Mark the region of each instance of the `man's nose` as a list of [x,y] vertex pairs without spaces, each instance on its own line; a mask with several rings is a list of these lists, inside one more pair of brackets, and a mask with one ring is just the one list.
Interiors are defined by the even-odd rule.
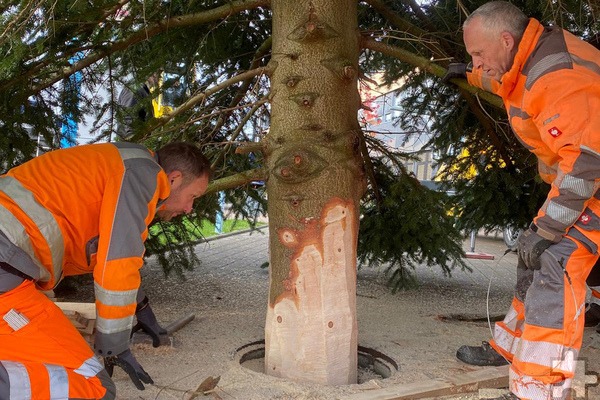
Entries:
[[482,68],[483,64],[482,59],[479,57],[473,57],[472,60],[473,68],[476,69]]

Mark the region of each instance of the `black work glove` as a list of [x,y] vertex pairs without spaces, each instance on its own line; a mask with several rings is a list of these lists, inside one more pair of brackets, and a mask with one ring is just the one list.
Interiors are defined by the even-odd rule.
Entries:
[[157,320],[149,304],[147,296],[137,305],[136,314],[137,323],[132,330],[132,336],[135,331],[141,330],[149,335],[152,339],[153,343],[153,347],[157,347],[161,345],[160,335],[166,335],[167,331],[159,325]]
[[106,370],[110,377],[112,377],[115,365],[120,367],[127,373],[134,384],[140,391],[145,389],[143,383],[149,384],[153,384],[154,382],[150,376],[146,372],[137,361],[129,349],[116,356],[104,357],[104,365]]
[[447,84],[451,79],[456,78],[461,78],[465,79],[467,71],[470,71],[470,64],[462,63],[451,63],[448,67],[447,73],[443,76],[442,81]]
[[522,232],[517,241],[517,252],[519,257],[528,269],[538,270],[542,267],[539,259],[541,255],[547,248],[555,243],[546,239],[539,235],[533,230],[530,228]]

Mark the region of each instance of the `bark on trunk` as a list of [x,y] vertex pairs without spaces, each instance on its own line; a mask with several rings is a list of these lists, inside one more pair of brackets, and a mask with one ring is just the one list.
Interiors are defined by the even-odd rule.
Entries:
[[273,17],[272,98],[271,129],[265,141],[266,164],[270,173],[267,186],[270,233],[270,289],[265,331],[266,347],[266,373],[295,380],[334,385],[355,383],[357,374],[356,267],[356,248],[358,228],[358,202],[364,190],[364,175],[360,156],[357,114],[360,103],[357,87],[358,55],[357,0],[272,0]]

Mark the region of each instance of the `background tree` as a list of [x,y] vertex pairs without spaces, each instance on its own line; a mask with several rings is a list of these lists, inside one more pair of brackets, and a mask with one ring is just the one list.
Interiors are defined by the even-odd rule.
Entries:
[[[268,179],[272,241],[290,232],[309,232],[299,221],[323,218],[328,203],[345,184],[353,183],[356,187],[340,191],[355,207],[363,180],[368,186],[362,199],[360,217],[359,258],[366,264],[387,263],[393,285],[404,285],[417,262],[441,266],[448,274],[455,265],[463,267],[460,230],[527,224],[547,191],[536,177],[534,158],[515,141],[497,97],[471,88],[463,81],[447,86],[439,81],[450,61],[467,61],[459,27],[467,14],[485,1],[443,0],[419,3],[414,0],[372,0],[343,2],[351,12],[335,12],[335,0],[298,1],[284,7],[276,0],[203,1],[116,1],[86,2],[30,0],[4,2],[0,7],[0,47],[4,56],[0,62],[0,165],[3,171],[36,155],[37,138],[54,147],[61,139],[60,127],[67,115],[80,123],[84,115],[93,115],[96,142],[110,139],[122,114],[115,102],[121,86],[138,87],[149,75],[162,68],[166,73],[162,94],[173,93],[174,113],[137,127],[132,140],[154,146],[174,140],[194,141],[212,158],[217,179],[211,187],[212,194],[197,205],[197,218],[215,214],[215,192],[226,189],[227,199],[238,213],[247,216],[246,198],[262,199],[262,194],[249,184],[254,180]],[[327,124],[305,116],[292,119],[299,103],[310,105],[316,100],[313,94],[332,89],[320,86],[307,97],[277,99],[297,84],[296,78],[319,79],[298,57],[296,77],[291,66],[279,81],[281,59],[291,60],[299,54],[314,54],[330,51],[334,61],[325,69],[338,71],[341,81],[355,69],[361,81],[380,71],[388,83],[404,78],[405,101],[397,126],[415,135],[428,125],[431,145],[440,155],[440,162],[448,165],[447,184],[457,192],[452,198],[423,189],[401,164],[406,155],[392,151],[355,129],[354,138],[327,154],[327,146],[292,133],[305,118],[304,130],[320,132]],[[598,11],[594,0],[556,2],[519,0],[513,3],[543,22],[561,25],[591,42],[598,43]],[[277,197],[297,188],[307,193],[318,190],[304,182],[286,181],[284,169],[293,175],[317,164],[312,150],[329,155],[321,158],[324,171],[342,159],[354,173],[340,176],[315,203],[296,212],[297,222],[281,222],[289,215],[277,209],[277,200],[292,206],[298,197]],[[348,64],[334,60],[339,47],[324,48],[328,40],[311,42],[297,52],[287,52],[284,42],[293,40],[299,32],[274,29],[278,11],[280,20],[289,20],[293,27],[334,38],[342,26],[357,26],[356,39],[340,34],[356,45],[357,54],[346,53]],[[338,98],[325,102],[338,121],[330,124],[347,134],[350,121],[356,119],[354,91],[338,90]],[[271,274],[279,281],[272,285],[271,300],[290,288],[281,280],[292,271],[292,250],[275,250]],[[278,131],[308,142],[310,164],[299,146],[277,148]],[[78,71],[82,73],[80,92],[76,102],[68,78]],[[466,180],[464,172],[475,165],[477,176]],[[181,266],[190,266],[188,257],[181,257]],[[269,120],[274,131],[264,135]],[[107,96],[99,96],[98,87],[105,88]],[[322,232],[316,229],[316,240],[322,240]],[[466,149],[469,157],[455,157]],[[354,262],[348,256],[346,267]],[[337,130],[330,139],[335,143]]]

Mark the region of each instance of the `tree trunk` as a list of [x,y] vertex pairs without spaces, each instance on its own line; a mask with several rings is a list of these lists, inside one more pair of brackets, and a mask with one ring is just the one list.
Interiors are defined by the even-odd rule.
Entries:
[[267,186],[270,233],[270,289],[265,331],[266,345],[266,374],[290,379],[336,385],[355,383],[357,378],[356,265],[359,201],[365,188],[359,142],[361,133],[358,127],[357,114],[360,103],[357,87],[358,55],[357,0],[273,0],[273,42],[271,68],[272,104],[271,127],[265,142],[266,163],[269,173]]

